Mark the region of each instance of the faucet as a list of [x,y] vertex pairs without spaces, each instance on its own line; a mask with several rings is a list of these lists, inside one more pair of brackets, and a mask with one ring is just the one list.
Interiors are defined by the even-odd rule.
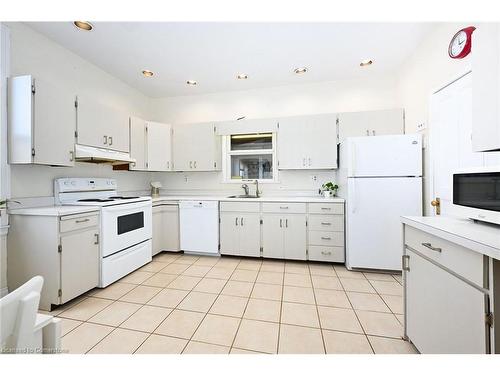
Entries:
[[249,195],[249,186],[247,184],[243,184],[241,187],[244,189],[246,197],[247,196]]

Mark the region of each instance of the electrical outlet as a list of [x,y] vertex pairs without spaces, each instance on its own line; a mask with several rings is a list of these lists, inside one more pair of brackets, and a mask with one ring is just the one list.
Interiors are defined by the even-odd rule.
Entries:
[[420,131],[418,132],[425,130],[427,126],[426,122],[420,122],[422,123],[418,123],[417,126],[417,131]]
[[311,175],[310,178],[311,182],[317,182],[317,176],[315,175]]

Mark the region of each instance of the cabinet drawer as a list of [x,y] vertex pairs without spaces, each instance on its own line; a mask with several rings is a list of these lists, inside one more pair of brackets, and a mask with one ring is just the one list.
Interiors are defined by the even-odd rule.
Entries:
[[220,211],[223,212],[259,212],[260,210],[260,203],[256,202],[220,202]]
[[89,216],[73,215],[63,216],[60,219],[60,232],[62,233],[81,229],[90,227],[97,226],[99,222],[99,218],[98,215]]
[[308,225],[310,231],[344,231],[344,215],[310,215]]
[[262,203],[262,211],[265,212],[290,213],[306,213],[306,203],[291,203],[283,202],[281,203]]
[[309,250],[308,252],[309,256],[309,260],[316,261],[337,262],[341,262],[341,263],[345,261],[345,252],[343,246],[309,246]]
[[338,232],[316,231],[309,231],[309,245],[328,246],[344,246],[344,232]]
[[309,203],[309,213],[318,214],[343,215],[344,213],[344,204],[342,203]]
[[[481,254],[477,253],[458,245],[445,240],[407,225],[405,225],[405,244],[436,262],[480,286],[484,286],[483,274],[484,270],[483,257]],[[430,245],[437,250],[429,249]]]

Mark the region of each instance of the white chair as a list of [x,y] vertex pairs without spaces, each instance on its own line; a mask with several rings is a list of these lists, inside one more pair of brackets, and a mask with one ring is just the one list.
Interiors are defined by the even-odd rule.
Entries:
[[40,353],[44,352],[53,353],[60,352],[61,320],[52,316],[38,313],[40,294],[43,284],[43,278],[40,276],[36,276],[9,294],[0,299],[0,353]]

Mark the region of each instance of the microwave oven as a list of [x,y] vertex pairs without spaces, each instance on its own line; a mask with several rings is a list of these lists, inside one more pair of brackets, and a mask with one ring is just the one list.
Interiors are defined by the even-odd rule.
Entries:
[[500,166],[495,167],[478,168],[456,171],[453,174],[452,202],[460,215],[472,219],[496,224],[500,226]]

